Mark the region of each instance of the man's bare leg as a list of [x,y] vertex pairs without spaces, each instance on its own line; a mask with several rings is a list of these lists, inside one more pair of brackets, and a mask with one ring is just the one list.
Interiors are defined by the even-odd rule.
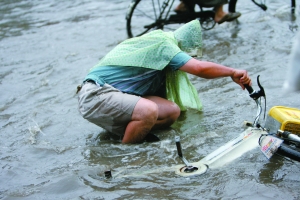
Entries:
[[137,103],[134,109],[132,116],[132,121],[128,123],[125,132],[122,142],[125,143],[135,143],[140,142],[144,139],[151,129],[156,128],[163,128],[168,127],[176,121],[180,114],[180,110],[178,106],[174,103],[165,99],[158,97],[152,96],[148,96],[140,99]]
[[145,98],[150,100],[156,103],[158,107],[158,111],[159,111],[157,120],[155,124],[152,129],[157,129],[166,128],[170,126],[176,121],[180,114],[180,109],[176,103],[175,105],[175,103],[160,97],[154,96],[146,96]]
[[178,4],[174,11],[177,12],[184,12],[188,11],[188,9],[184,2],[182,0],[179,5]]

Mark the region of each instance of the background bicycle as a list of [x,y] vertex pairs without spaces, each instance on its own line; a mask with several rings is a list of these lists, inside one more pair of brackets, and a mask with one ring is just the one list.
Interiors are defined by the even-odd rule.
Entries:
[[[129,38],[142,35],[152,30],[158,29],[173,30],[178,26],[178,24],[186,23],[194,19],[199,19],[202,27],[204,30],[208,30],[213,29],[216,23],[214,20],[214,10],[207,8],[201,8],[197,6],[196,7],[195,13],[177,14],[173,11],[175,7],[178,2],[177,0],[166,0],[162,1],[158,0],[132,0],[128,8],[126,16],[126,24],[127,34]],[[263,10],[267,10],[266,0],[252,0],[252,2]],[[228,7],[229,12],[235,12],[236,8],[237,0],[230,0]],[[294,13],[296,4],[295,0],[291,0],[291,4],[292,12]]]

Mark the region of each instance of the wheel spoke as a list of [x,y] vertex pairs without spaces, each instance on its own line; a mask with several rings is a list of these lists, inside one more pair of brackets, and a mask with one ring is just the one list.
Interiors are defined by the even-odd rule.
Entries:
[[145,17],[150,19],[154,21],[156,20],[156,17],[154,17],[148,14],[144,11],[138,8],[136,8],[135,13],[136,11],[135,16],[136,17]]
[[127,29],[128,37],[133,37],[137,36],[142,35],[150,31],[157,29],[164,29],[168,26],[173,26],[173,29],[181,25],[177,22],[175,25],[174,22],[169,20],[169,15],[173,9],[173,5],[176,0],[136,0],[130,7],[128,11],[127,18]]

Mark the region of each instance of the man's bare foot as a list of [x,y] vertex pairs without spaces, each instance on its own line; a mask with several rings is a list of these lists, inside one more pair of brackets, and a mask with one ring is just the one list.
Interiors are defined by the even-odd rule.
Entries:
[[233,12],[235,13],[225,13],[222,15],[216,15],[214,20],[219,24],[221,24],[226,21],[229,22],[234,20],[241,16],[241,13],[237,12]]
[[215,11],[215,16],[214,19],[216,23],[217,21],[217,23],[225,17],[228,13],[223,11],[223,9],[221,8],[217,8],[216,13]]

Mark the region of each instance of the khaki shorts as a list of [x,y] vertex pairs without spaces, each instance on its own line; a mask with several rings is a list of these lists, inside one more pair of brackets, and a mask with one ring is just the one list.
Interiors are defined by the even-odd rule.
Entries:
[[131,117],[135,106],[137,102],[141,99],[141,97],[124,93],[113,87],[107,84],[102,87],[90,82],[86,82],[82,87],[78,94],[79,111],[84,118],[93,123],[99,126],[112,133],[119,135],[124,135],[127,124],[131,121]]

